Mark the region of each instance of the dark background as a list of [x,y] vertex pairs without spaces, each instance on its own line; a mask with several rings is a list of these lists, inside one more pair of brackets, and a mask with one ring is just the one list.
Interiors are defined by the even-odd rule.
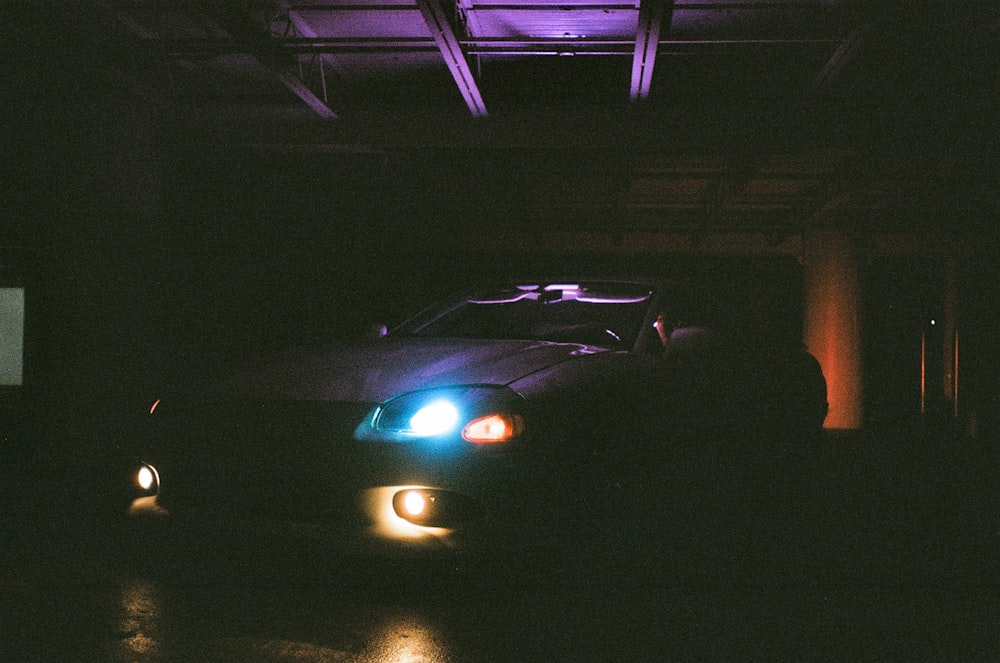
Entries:
[[[559,70],[560,86],[539,83],[564,63],[546,62],[530,72],[515,62],[489,71],[482,87],[497,100],[492,117],[480,123],[450,109],[456,92],[415,72],[409,85],[372,87],[333,129],[300,119],[271,124],[266,116],[203,119],[196,98],[164,101],[133,74],[159,71],[138,52],[120,50],[121,26],[109,37],[80,6],[28,2],[13,9],[5,27],[0,158],[0,280],[27,288],[24,386],[0,392],[4,465],[14,482],[27,481],[21,469],[99,464],[112,451],[107,432],[120,412],[152,401],[167,386],[185,383],[216,366],[325,336],[350,334],[369,320],[392,325],[474,277],[550,272],[681,277],[701,282],[753,327],[796,339],[801,334],[802,268],[794,255],[700,250],[696,234],[680,251],[629,244],[615,230],[635,221],[617,207],[555,209],[537,195],[537,184],[569,171],[606,185],[635,157],[854,149],[874,163],[955,163],[955,169],[939,170],[922,208],[881,209],[883,223],[919,238],[917,244],[862,252],[866,427],[872,432],[923,431],[928,421],[919,412],[920,337],[942,333],[928,321],[942,318],[947,256],[956,256],[962,355],[960,382],[962,412],[952,429],[979,440],[995,440],[998,360],[997,159],[995,59],[978,47],[993,28],[976,28],[972,11],[959,15],[974,38],[955,51],[956,34],[936,31],[939,17],[929,2],[916,21],[890,19],[829,99],[788,103],[786,87],[752,87],[761,76],[792,69],[793,60],[765,59],[728,69],[661,69],[660,89],[677,90],[642,109],[604,102],[611,72],[584,60]],[[874,242],[861,219],[842,230]],[[564,232],[566,247],[544,238],[547,231]],[[937,371],[940,355],[927,361]]]
[[[1000,384],[1000,311],[997,8],[990,2],[832,3],[834,18],[870,18],[874,27],[857,58],[819,100],[800,95],[831,55],[801,49],[711,49],[706,60],[681,55],[658,69],[647,107],[627,104],[627,59],[548,58],[488,65],[480,82],[492,117],[472,121],[446,71],[401,70],[375,84],[342,84],[342,119],[324,123],[280,85],[263,99],[240,84],[216,107],[212,78],[186,80],[188,63],[164,65],[164,48],[130,35],[117,13],[159,11],[172,2],[6,2],[0,13],[0,285],[26,288],[24,385],[0,389],[0,657],[12,660],[347,660],[387,660],[418,653],[430,660],[899,659],[995,660]],[[240,575],[244,561],[208,550],[193,576],[161,568],[139,568],[121,517],[130,451],[124,422],[164,393],[225,365],[295,344],[355,333],[371,320],[391,325],[474,278],[545,273],[664,276],[698,281],[762,335],[800,337],[804,275],[797,251],[781,248],[808,228],[754,225],[771,192],[765,191],[739,230],[764,250],[721,250],[681,213],[630,213],[616,196],[645,159],[651,170],[712,155],[758,163],[777,155],[800,157],[808,180],[811,155],[846,153],[845,166],[818,184],[817,201],[849,203],[834,224],[861,248],[865,429],[824,439],[803,532],[822,534],[804,574],[648,583],[613,564],[576,580],[490,577],[484,584],[444,583],[433,573],[321,577],[314,558],[298,557],[297,578]],[[954,258],[961,354],[957,419],[940,393],[948,258]],[[181,2],[184,11],[220,20],[257,2]],[[920,413],[920,339],[927,339],[928,412]],[[649,230],[649,246],[633,240]]]

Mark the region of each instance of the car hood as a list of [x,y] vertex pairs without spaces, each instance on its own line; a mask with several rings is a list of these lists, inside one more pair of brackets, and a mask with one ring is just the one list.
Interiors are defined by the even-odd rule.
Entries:
[[216,384],[210,391],[220,396],[237,396],[272,399],[344,401],[374,403],[407,391],[455,384],[492,384],[507,385],[528,375],[574,358],[607,351],[601,348],[578,344],[541,341],[397,338],[389,336],[370,343],[286,352]]

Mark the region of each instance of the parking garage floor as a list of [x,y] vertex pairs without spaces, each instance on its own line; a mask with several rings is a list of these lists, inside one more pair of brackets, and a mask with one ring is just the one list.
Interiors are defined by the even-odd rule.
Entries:
[[45,514],[54,504],[34,496],[26,508],[28,486],[8,487],[0,556],[0,659],[52,661],[628,661],[705,659],[836,660],[995,660],[1000,653],[1000,580],[993,450],[974,440],[923,437],[914,440],[860,438],[829,443],[812,518],[825,546],[807,551],[812,565],[794,564],[794,547],[760,574],[751,565],[736,573],[715,572],[709,563],[700,573],[646,572],[633,559],[607,560],[589,566],[554,563],[543,572],[398,565],[366,568],[359,561],[316,567],[308,560],[292,556],[270,565],[267,573],[248,572],[247,558],[217,555],[188,558],[189,566],[159,566],[151,559],[136,563],[128,531],[106,515],[79,513]]

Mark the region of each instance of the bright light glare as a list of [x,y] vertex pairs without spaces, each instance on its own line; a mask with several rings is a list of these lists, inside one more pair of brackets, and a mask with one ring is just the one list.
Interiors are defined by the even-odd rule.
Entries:
[[142,466],[138,471],[136,480],[139,486],[144,490],[149,490],[153,485],[155,480],[155,476],[150,468],[146,466]]
[[416,485],[397,485],[366,489],[364,502],[366,512],[373,521],[372,533],[380,538],[426,544],[436,548],[440,546],[450,547],[454,544],[450,539],[453,530],[447,528],[418,525],[410,522],[398,515],[393,506],[393,498],[399,491],[414,490],[421,490],[427,487]]
[[407,513],[413,516],[419,516],[424,512],[426,505],[426,498],[420,493],[416,491],[408,491],[404,497],[403,505]]
[[431,436],[445,433],[453,429],[458,422],[459,414],[455,406],[446,400],[437,400],[423,407],[410,419],[410,430],[415,434],[423,436]]

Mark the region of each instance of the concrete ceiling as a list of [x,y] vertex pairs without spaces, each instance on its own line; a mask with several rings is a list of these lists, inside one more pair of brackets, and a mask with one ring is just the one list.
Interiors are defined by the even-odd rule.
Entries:
[[[208,109],[220,105],[230,118],[240,110],[258,114],[261,107],[303,108],[323,119],[350,118],[360,113],[417,108],[478,117],[503,116],[519,109],[595,106],[619,109],[646,103],[677,111],[732,104],[768,108],[817,100],[851,100],[862,103],[882,94],[906,93],[914,99],[939,94],[945,79],[986,75],[1000,35],[1000,11],[993,2],[913,2],[826,0],[757,0],[720,2],[705,0],[359,0],[204,2],[129,1],[104,3],[107,38],[115,38],[138,78],[166,95]],[[962,82],[950,79],[951,91],[961,90]]]
[[[1000,82],[1000,9],[993,1],[705,0],[410,0],[216,1],[107,0],[88,4],[35,3],[30,16],[50,34],[42,49],[65,49],[60,57],[85,54],[87,63],[162,112],[165,142],[197,150],[202,145],[252,147],[263,151],[380,154],[403,170],[427,159],[412,155],[433,152],[436,171],[476,209],[488,207],[504,195],[568,228],[640,231],[674,228],[690,233],[757,230],[779,239],[810,225],[829,224],[888,232],[923,229],[977,232],[993,225],[999,209],[997,155]],[[523,175],[510,172],[512,162],[524,164]]]

